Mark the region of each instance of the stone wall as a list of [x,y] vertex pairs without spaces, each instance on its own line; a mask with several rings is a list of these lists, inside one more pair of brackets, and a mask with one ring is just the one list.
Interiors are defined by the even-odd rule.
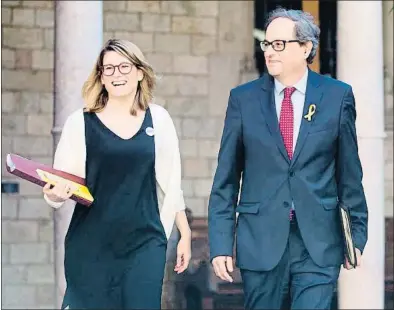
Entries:
[[[45,163],[52,163],[52,140],[50,132],[53,118],[53,27],[54,23],[53,4],[49,1],[2,1],[2,165],[4,165],[5,153],[14,152]],[[52,210],[44,204],[39,188],[27,182],[21,182],[8,174],[2,166],[2,181],[15,181],[19,183],[19,194],[2,194],[2,308],[14,308],[53,307],[54,288],[53,227]]]
[[[235,1],[211,1],[207,2],[185,1],[104,1],[104,40],[113,37],[129,39],[138,44],[162,77],[157,92],[157,102],[166,107],[173,117],[180,137],[183,171],[183,185],[187,204],[195,217],[205,217],[207,213],[207,202],[214,172],[225,110],[230,88],[249,78],[248,71],[252,57],[253,43],[252,33],[253,23],[253,2]],[[46,163],[51,163],[53,153],[51,131],[53,120],[53,59],[54,37],[54,5],[52,1],[30,1],[2,1],[2,164],[6,153],[13,152]],[[54,308],[53,212],[44,204],[39,187],[12,177],[2,169],[2,182],[13,181],[19,183],[19,193],[2,195],[2,308]],[[386,210],[391,210],[393,197],[392,182],[393,138],[392,125],[388,125],[388,136],[386,140]],[[392,102],[387,111],[392,113]]]

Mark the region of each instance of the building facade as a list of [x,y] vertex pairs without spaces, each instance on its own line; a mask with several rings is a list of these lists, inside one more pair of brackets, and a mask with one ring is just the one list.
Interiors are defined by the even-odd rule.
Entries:
[[[161,76],[155,100],[166,108],[173,117],[180,140],[185,200],[192,213],[193,241],[193,259],[187,272],[179,276],[167,272],[163,302],[165,308],[221,309],[241,307],[240,278],[236,270],[236,284],[230,285],[218,281],[209,266],[206,224],[208,198],[213,178],[229,90],[236,85],[258,77],[265,69],[253,30],[261,29],[266,14],[277,5],[303,9],[312,13],[322,28],[321,44],[317,58],[311,66],[313,70],[344,80],[354,87],[358,116],[357,125],[365,184],[371,216],[369,248],[366,248],[364,268],[355,273],[345,273],[339,282],[339,308],[356,308],[362,304],[368,308],[380,308],[385,290],[389,292],[393,277],[393,22],[392,1],[340,1],[330,5],[326,2],[312,1],[61,1],[16,1],[2,1],[2,162],[4,166],[6,154],[12,152],[48,164],[52,163],[53,149],[66,116],[83,104],[80,95],[82,84],[92,67],[101,46],[108,38],[126,38],[137,44]],[[2,308],[53,308],[57,306],[64,286],[62,279],[62,240],[73,208],[65,208],[55,212],[44,203],[40,188],[11,176],[2,168]],[[361,297],[357,302],[346,292],[359,287]],[[169,250],[168,270],[172,270],[173,251]],[[175,232],[171,240],[175,242],[177,237]]]

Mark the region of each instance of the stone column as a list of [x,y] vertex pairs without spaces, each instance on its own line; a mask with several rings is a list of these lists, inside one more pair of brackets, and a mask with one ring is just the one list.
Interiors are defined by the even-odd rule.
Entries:
[[[103,8],[102,1],[56,1],[55,16],[55,93],[54,126],[52,132],[54,139],[54,146],[55,148],[60,137],[62,128],[66,119],[70,113],[83,106],[81,95],[81,91],[83,83],[93,68],[96,59],[99,53],[103,43]],[[55,237],[55,252],[56,296],[56,305],[60,307],[63,297],[65,289],[64,266],[64,240],[69,224],[73,210],[73,202],[66,202],[63,207],[55,211],[54,215]]]
[[347,271],[343,268],[339,282],[339,309],[384,309],[384,255],[385,251],[384,192],[384,154],[383,150],[385,133],[384,132],[384,87],[383,80],[382,1],[338,1],[338,7],[337,66],[338,78],[352,85],[356,100],[357,119],[356,123],[358,136],[359,149],[364,175],[363,183],[369,209],[368,241],[362,259],[362,265],[359,269]]

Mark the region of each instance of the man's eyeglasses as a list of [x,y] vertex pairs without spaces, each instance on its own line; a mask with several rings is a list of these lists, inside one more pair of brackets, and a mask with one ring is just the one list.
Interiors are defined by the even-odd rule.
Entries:
[[106,65],[102,66],[102,71],[105,76],[111,76],[114,74],[115,70],[115,68],[118,68],[119,72],[124,75],[125,75],[131,72],[133,65],[134,64],[124,62],[118,65]]
[[284,50],[286,46],[286,43],[291,43],[295,42],[300,43],[302,42],[298,40],[275,40],[271,42],[270,42],[266,40],[260,42],[260,46],[261,48],[264,52],[267,51],[269,46],[272,45],[272,47],[275,51],[279,52]]

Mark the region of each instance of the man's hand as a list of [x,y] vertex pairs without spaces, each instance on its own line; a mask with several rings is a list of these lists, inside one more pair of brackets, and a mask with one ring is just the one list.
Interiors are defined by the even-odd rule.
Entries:
[[215,274],[221,279],[225,281],[232,282],[233,282],[233,280],[229,273],[233,272],[233,262],[232,257],[228,256],[218,256],[213,259],[212,264],[213,265]]
[[[361,265],[361,252],[360,250],[356,248],[357,265],[356,267],[362,266]],[[348,270],[353,269],[354,269],[353,266],[350,265],[346,257],[345,261],[344,268]]]

